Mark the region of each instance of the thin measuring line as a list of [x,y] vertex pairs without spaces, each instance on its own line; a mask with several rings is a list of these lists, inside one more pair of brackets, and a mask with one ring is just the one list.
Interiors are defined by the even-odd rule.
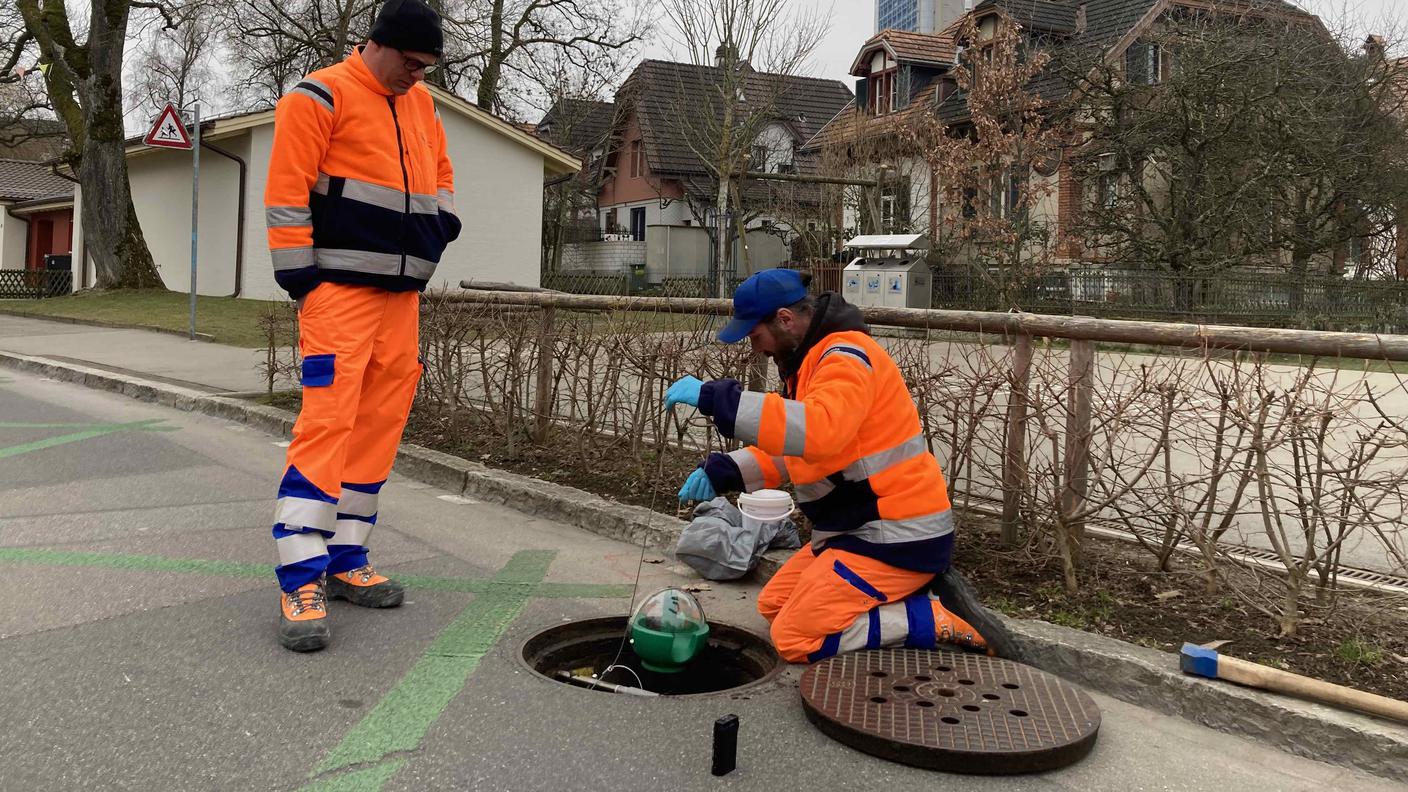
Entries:
[[[643,567],[649,532],[642,531],[641,544],[636,573],[626,614],[625,624],[616,655],[601,673],[600,678],[594,680],[591,689],[597,689],[596,681],[603,681],[608,671],[617,665],[623,652],[630,633],[630,621],[634,611],[636,598]],[[649,509],[653,514],[663,478],[664,454],[664,431],[660,436],[661,440],[656,450],[657,456],[657,472],[652,486],[651,499]]]

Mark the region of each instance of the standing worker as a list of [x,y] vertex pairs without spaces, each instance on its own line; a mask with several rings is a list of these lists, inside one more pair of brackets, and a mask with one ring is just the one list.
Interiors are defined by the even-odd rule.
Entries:
[[[799,272],[774,268],[752,275],[735,291],[733,319],[717,335],[724,344],[750,339],[753,351],[775,359],[782,384],[782,395],[747,391],[732,378],[704,383],[689,375],[670,385],[665,408],[687,403],[711,418],[719,433],[751,445],[728,454],[713,453],[689,477],[680,492],[680,500],[708,501],[720,493],[794,485],[800,507],[814,525],[811,546],[798,549],[762,590],[757,607],[771,625],[771,637],[778,652],[790,662],[814,662],[845,651],[901,645],[929,649],[946,642],[981,649],[988,645],[973,623],[996,634],[1000,628],[956,576],[948,576],[954,532],[954,519],[939,463],[929,451],[916,408],[897,363],[871,338],[860,311],[833,292],[811,297]],[[955,601],[963,616],[951,612],[927,590],[938,574],[945,598]]]
[[404,598],[403,586],[375,572],[367,557],[368,538],[377,520],[379,493],[391,469],[421,372],[418,356],[419,293],[432,277],[445,246],[458,236],[461,225],[453,206],[453,175],[444,132],[430,92],[420,83],[442,54],[441,17],[420,0],[387,0],[378,13],[368,41],[340,63],[308,75],[278,102],[265,205],[275,280],[298,302],[303,399],[279,489],[273,533],[280,561],[275,573],[282,591],[279,642],[293,651],[317,651],[328,644],[327,596],[369,607],[396,607]]

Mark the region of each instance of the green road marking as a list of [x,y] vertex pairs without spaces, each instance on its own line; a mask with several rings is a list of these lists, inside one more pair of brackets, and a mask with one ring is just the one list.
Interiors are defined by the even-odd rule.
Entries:
[[[22,563],[57,566],[97,567],[140,572],[174,572],[248,578],[273,578],[274,565],[141,555],[115,554],[22,547],[0,547],[0,563]],[[492,596],[521,596],[529,598],[556,599],[572,598],[589,599],[628,598],[633,588],[625,584],[599,584],[555,583],[507,580],[500,577],[489,579],[466,577],[453,578],[397,574],[396,579],[412,589],[456,593],[486,594]]]
[[68,566],[97,567],[147,572],[175,572],[240,577],[267,577],[273,575],[273,567],[269,565],[194,559],[185,559],[140,555],[129,555],[74,551],[62,551],[23,547],[0,548],[0,562]]
[[[165,419],[149,419],[144,421],[122,424],[91,424],[84,430],[9,447],[0,448],[0,459],[18,456],[23,454],[121,432],[132,431],[177,431],[176,427],[154,426]],[[44,428],[44,425],[29,425],[11,424],[0,426],[0,428]],[[52,425],[58,428],[72,428],[61,425]]]
[[[376,762],[393,753],[414,750],[487,652],[492,648],[530,599],[532,586],[479,594],[440,635],[411,670],[378,703],[313,770],[316,775],[362,763]],[[516,554],[493,580],[506,583],[537,584],[545,575],[557,551],[523,551]]]
[[[444,630],[408,672],[311,772],[311,777],[365,765],[333,777],[311,781],[299,792],[378,792],[408,760],[388,755],[415,750],[485,656],[500,639],[532,598],[627,598],[633,587],[623,584],[552,583],[542,581],[557,551],[529,550],[516,553],[493,578],[450,578],[416,575],[396,576],[409,588],[441,592],[470,593],[475,597]],[[209,560],[0,546],[0,563],[106,568],[145,572],[178,572],[242,578],[271,578],[273,565]]]
[[387,781],[407,762],[403,759],[391,761],[362,770],[357,771],[333,778],[312,783],[304,787],[300,792],[378,792]]

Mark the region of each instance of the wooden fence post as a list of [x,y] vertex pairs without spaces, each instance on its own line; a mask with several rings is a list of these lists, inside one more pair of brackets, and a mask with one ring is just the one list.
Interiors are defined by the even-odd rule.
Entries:
[[555,310],[552,306],[545,306],[541,310],[539,335],[537,341],[538,353],[536,362],[534,411],[535,415],[534,440],[540,443],[545,442],[551,418],[551,388],[553,377],[554,318]]
[[1002,545],[1015,546],[1019,537],[1021,497],[1026,476],[1026,427],[1028,407],[1030,370],[1034,352],[1033,337],[1025,334],[1017,336],[1011,363],[1011,375],[1002,476],[1003,496],[1003,509],[1000,534]]
[[760,354],[750,356],[747,373],[748,378],[746,390],[758,392],[762,392],[765,388],[767,375],[767,357]]
[[1071,345],[1065,440],[1064,483],[1061,505],[1071,539],[1078,547],[1084,535],[1085,519],[1072,519],[1084,506],[1088,493],[1088,478],[1092,428],[1092,404],[1095,361],[1094,341],[1086,340],[1072,340]]

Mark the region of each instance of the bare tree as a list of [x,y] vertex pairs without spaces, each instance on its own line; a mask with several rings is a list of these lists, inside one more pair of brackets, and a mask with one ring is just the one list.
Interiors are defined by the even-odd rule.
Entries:
[[1081,215],[1081,236],[1090,258],[1131,267],[1160,269],[1178,277],[1177,308],[1186,310],[1197,301],[1200,283],[1234,267],[1286,268],[1301,281],[1308,275],[1343,275],[1348,245],[1389,229],[1408,186],[1402,117],[1395,112],[1401,99],[1393,90],[1395,62],[1351,54],[1311,16],[1239,16],[1191,11],[1167,16],[1119,58],[1074,53],[1064,64],[1085,98],[1086,135],[1071,164],[1087,195]]
[[380,4],[379,0],[221,0],[218,13],[224,33],[224,43],[237,70],[246,103],[256,106],[270,107],[306,73],[341,61],[357,43],[364,41]]
[[784,0],[723,0],[704,4],[693,0],[665,0],[662,13],[671,24],[678,57],[708,72],[693,72],[689,84],[674,85],[675,106],[672,111],[692,152],[705,166],[712,183],[711,233],[714,244],[712,270],[714,293],[720,297],[728,292],[727,248],[732,235],[743,232],[742,198],[747,189],[743,182],[760,135],[777,120],[778,92],[787,88],[785,79],[757,80],[756,72],[783,77],[802,74],[829,25],[826,18],[798,13]]
[[187,118],[193,105],[199,102],[209,107],[219,87],[216,74],[210,62],[210,50],[215,38],[204,5],[195,4],[182,9],[184,18],[178,28],[156,28],[140,51],[136,60],[133,83],[129,89],[129,110],[144,118],[154,118],[169,101]]
[[541,84],[540,63],[564,63],[576,70],[594,76],[597,81],[614,82],[650,29],[649,18],[638,9],[633,0],[600,0],[591,4],[567,0],[468,0],[461,8],[445,3],[449,31],[464,43],[463,59],[470,65],[476,88],[476,103],[485,110],[505,110],[505,86],[519,76],[530,85]]
[[91,4],[85,40],[78,40],[63,0],[16,0],[23,30],[7,33],[9,51],[0,56],[11,65],[0,81],[17,79],[11,68],[34,47],[48,68],[43,72],[48,100],[69,134],[70,148],[64,159],[76,172],[83,194],[81,220],[96,267],[99,288],[159,288],[163,286],[142,233],[131,197],[127,171],[123,116],[123,65],[133,8],[156,8],[168,24],[175,24],[167,10],[145,0],[117,0]]
[[914,149],[938,183],[945,224],[957,231],[947,254],[963,258],[973,274],[987,281],[996,291],[1002,308],[1021,307],[1021,286],[1053,264],[1058,233],[1058,217],[1037,212],[1044,199],[1056,190],[1055,171],[1046,167],[1059,156],[1067,134],[1061,117],[1053,118],[1053,105],[1035,92],[1033,85],[1042,76],[1052,56],[1043,50],[1027,51],[1020,29],[1006,14],[985,38],[970,15],[959,38],[968,45],[954,75],[966,111],[949,122],[939,115],[942,106],[920,115],[910,131]]

